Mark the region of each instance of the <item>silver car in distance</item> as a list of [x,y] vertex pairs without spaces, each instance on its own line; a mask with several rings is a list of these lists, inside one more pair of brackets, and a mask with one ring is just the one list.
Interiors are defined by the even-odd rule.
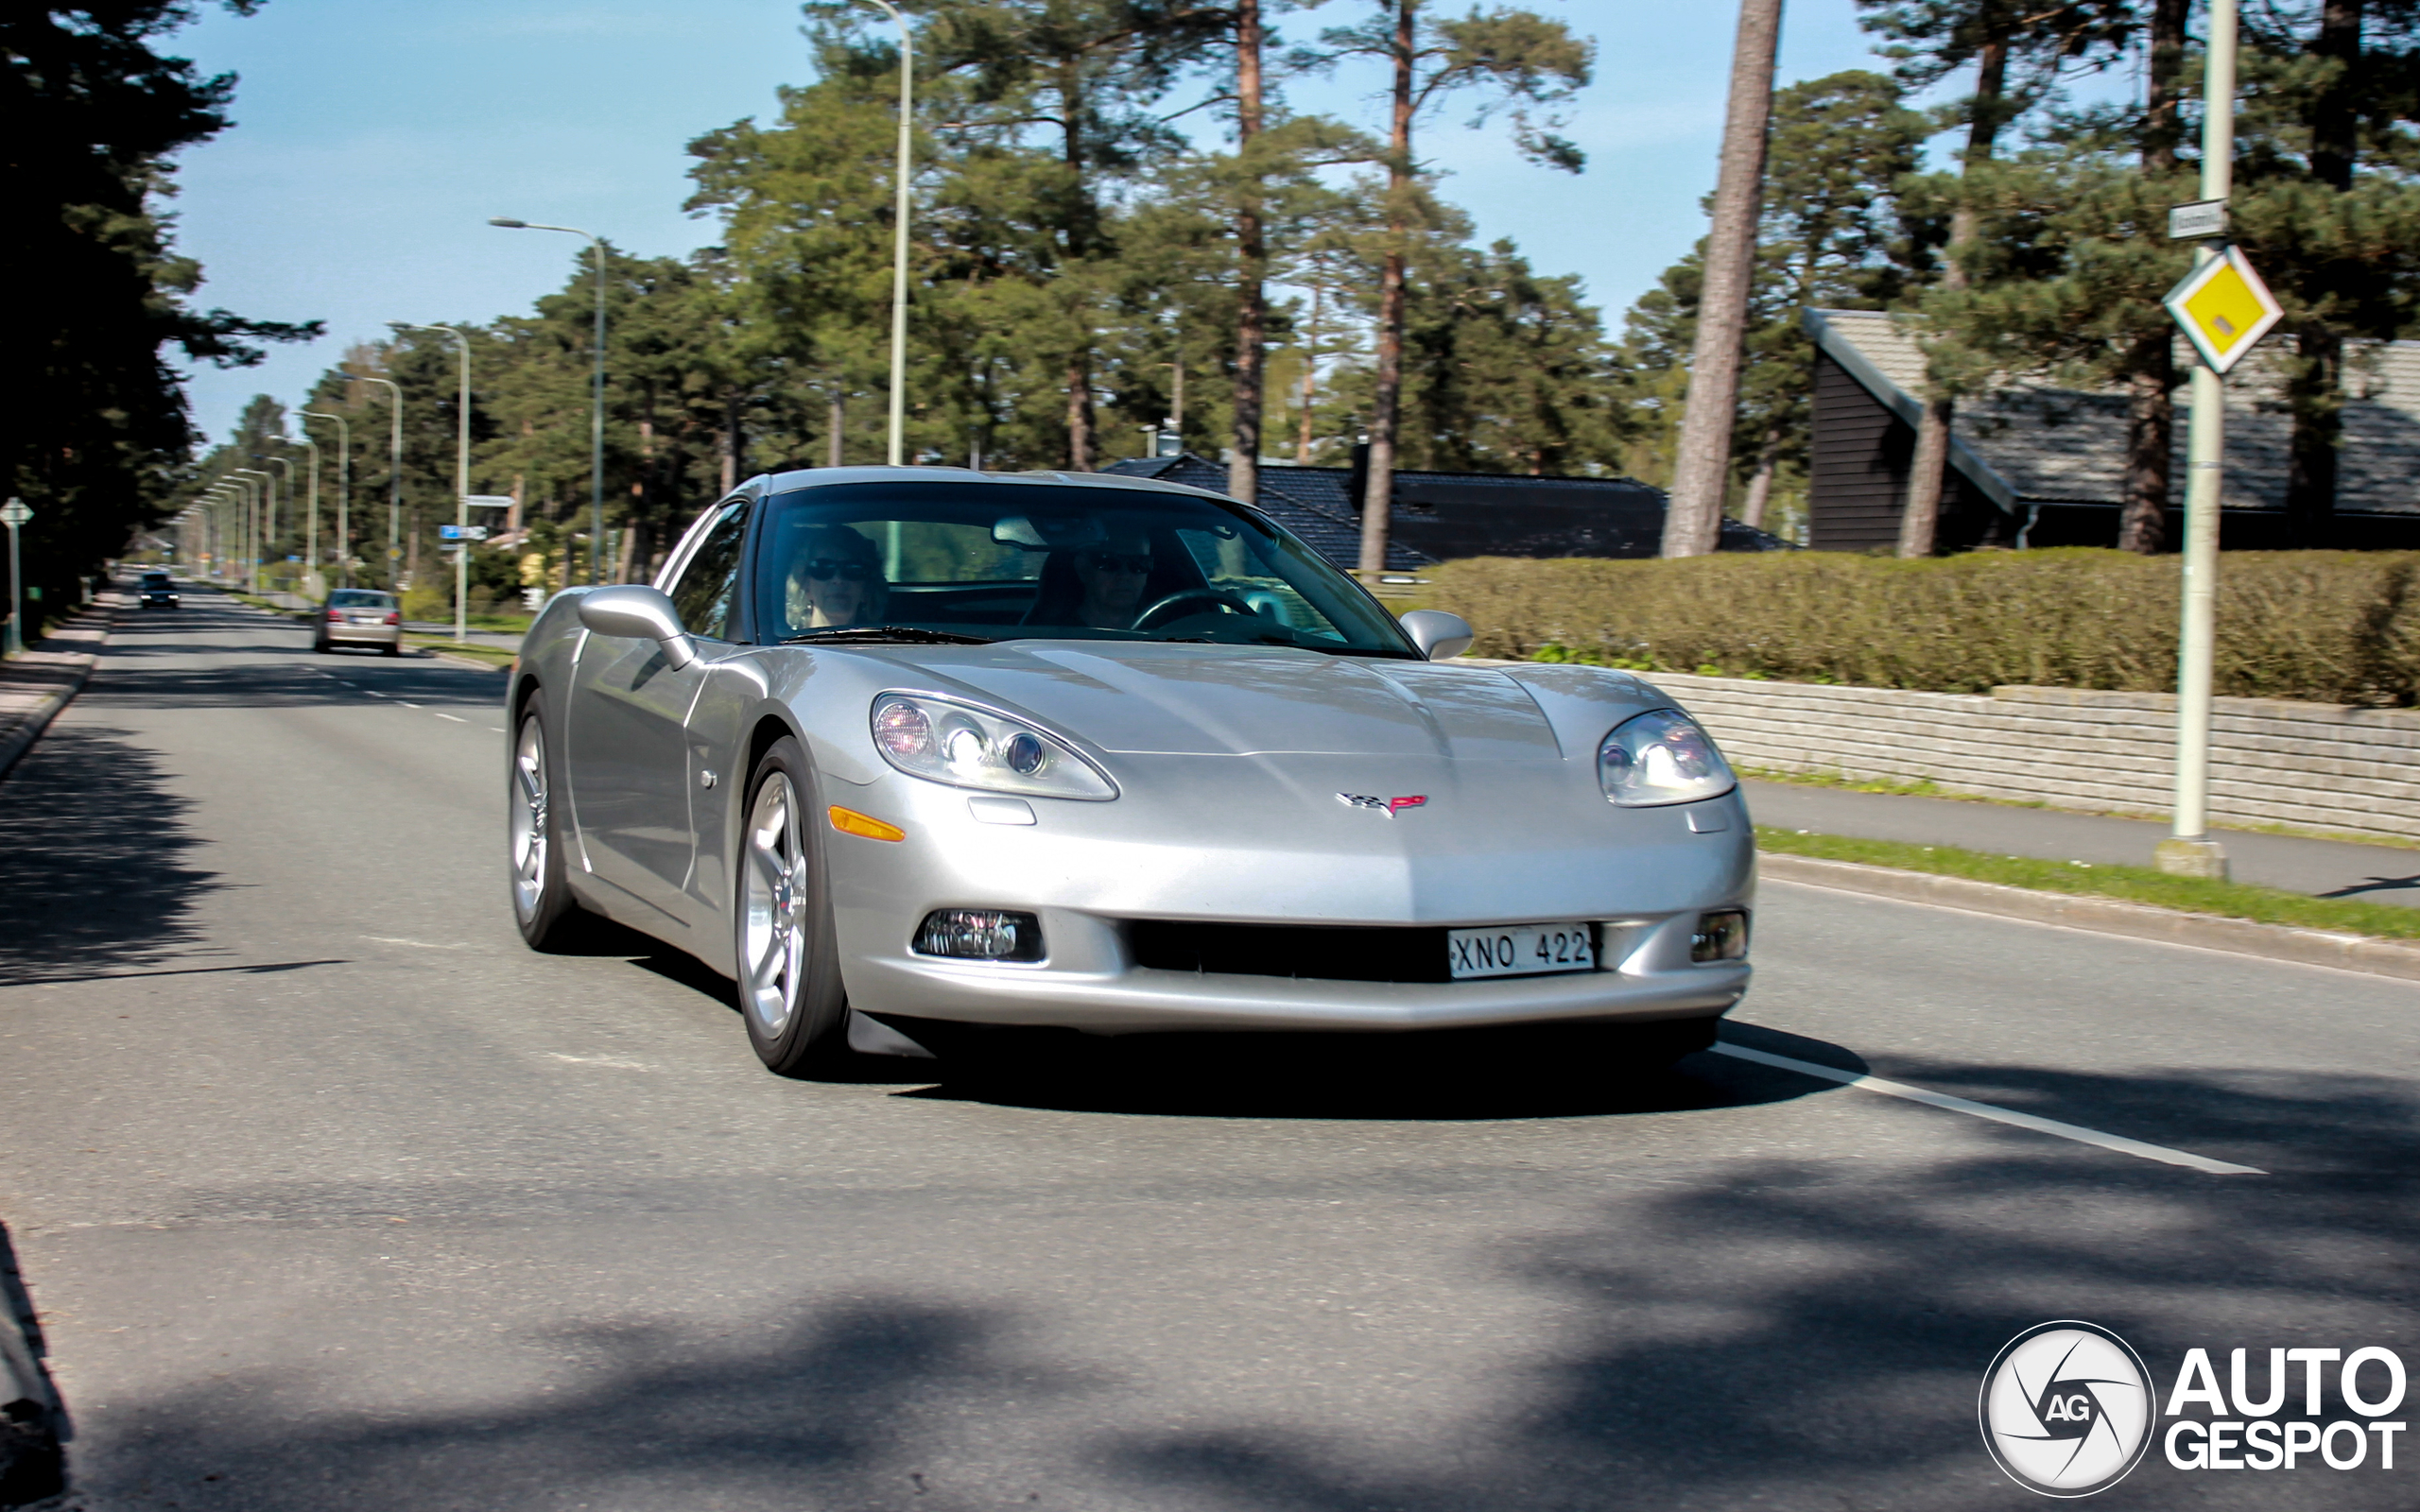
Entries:
[[513,908],[526,939],[547,950],[592,912],[654,936],[735,979],[754,1048],[774,1072],[807,1075],[842,1047],[943,1054],[1010,1026],[1121,1035],[1176,1031],[1402,1031],[1512,1025],[1627,1026],[1641,1056],[1661,1060],[1704,1045],[1746,988],[1754,841],[1733,775],[1708,737],[1669,697],[1628,673],[1579,665],[1438,665],[1469,645],[1469,626],[1433,610],[1394,617],[1358,585],[1253,508],[1196,489],[1102,475],[858,467],[759,476],[697,520],[654,584],[577,589],[556,595],[532,626],[510,683],[510,845]]

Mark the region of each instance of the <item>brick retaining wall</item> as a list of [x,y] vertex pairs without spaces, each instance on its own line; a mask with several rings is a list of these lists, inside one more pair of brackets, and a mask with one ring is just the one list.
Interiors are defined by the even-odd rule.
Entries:
[[[1975,696],[1660,674],[1652,678],[1706,725],[1735,765],[1792,772],[1837,772],[1857,780],[1928,781],[1954,791],[2063,807],[2166,816],[2171,803],[2175,696],[2012,686]],[[2211,816],[2221,824],[2278,824],[2420,840],[2420,711],[2368,709],[2278,700],[2218,698],[2213,722]]]

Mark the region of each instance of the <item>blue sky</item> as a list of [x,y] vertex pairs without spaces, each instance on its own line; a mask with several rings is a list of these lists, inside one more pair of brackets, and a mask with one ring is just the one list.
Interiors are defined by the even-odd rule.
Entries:
[[[676,254],[713,241],[714,224],[684,215],[686,142],[707,129],[774,111],[776,87],[808,77],[795,4],[772,0],[272,0],[249,20],[213,9],[166,45],[209,71],[239,74],[233,129],[182,157],[179,243],[206,268],[200,301],[265,319],[324,319],[330,335],[317,344],[279,348],[257,369],[196,371],[190,391],[199,423],[222,438],[250,395],[268,391],[292,404],[351,342],[384,335],[385,321],[480,321],[518,312],[562,283],[580,243],[567,236],[489,228],[492,215],[585,227],[641,255]],[[1575,110],[1571,133],[1591,158],[1578,180],[1520,163],[1500,128],[1470,131],[1451,106],[1426,129],[1423,154],[1450,172],[1443,192],[1473,214],[1481,237],[1512,236],[1541,271],[1579,273],[1611,321],[1703,232],[1699,200],[1712,185],[1736,9],[1721,0],[1533,0],[1599,42],[1598,77]],[[1849,0],[1810,0],[1787,11],[1779,77],[1785,82],[1874,62]],[[1373,72],[1289,85],[1291,104],[1376,126],[1378,77]],[[1322,10],[1283,18],[1291,36],[1365,13],[1367,0],[1331,0]]]

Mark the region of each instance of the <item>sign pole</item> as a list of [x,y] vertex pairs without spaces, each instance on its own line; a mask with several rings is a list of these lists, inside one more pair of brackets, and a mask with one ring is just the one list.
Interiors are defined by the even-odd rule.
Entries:
[[20,525],[31,518],[31,511],[19,498],[11,497],[4,507],[0,507],[0,523],[5,523],[9,539],[9,565],[10,610],[7,625],[5,656],[12,660],[21,655],[24,649],[22,631],[22,608],[23,602],[19,545]]
[[[2155,866],[2166,873],[2222,880],[2229,874],[2224,848],[2207,835],[2215,610],[2224,437],[2223,375],[2205,352],[2191,372],[2186,534],[2183,550],[2173,826],[2171,835],[2155,848]],[[2211,0],[2205,58],[2204,110],[2200,195],[2204,201],[2224,201],[2231,193],[2233,96],[2236,89],[2237,0]],[[2221,254],[2205,240],[2196,251],[2197,269],[2205,267]]]

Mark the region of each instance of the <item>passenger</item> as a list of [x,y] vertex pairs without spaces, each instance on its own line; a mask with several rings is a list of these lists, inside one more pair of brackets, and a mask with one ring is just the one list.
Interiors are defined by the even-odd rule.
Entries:
[[880,624],[887,607],[887,584],[876,547],[866,537],[848,527],[825,526],[805,531],[786,586],[785,614],[792,627],[799,630]]

